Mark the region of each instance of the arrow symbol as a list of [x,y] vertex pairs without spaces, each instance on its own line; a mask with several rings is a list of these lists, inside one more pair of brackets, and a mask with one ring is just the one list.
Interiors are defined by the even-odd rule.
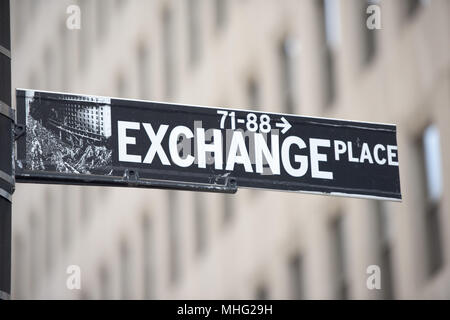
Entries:
[[276,123],[276,127],[284,128],[281,131],[282,134],[284,134],[293,126],[283,117],[281,117],[281,119],[282,123]]

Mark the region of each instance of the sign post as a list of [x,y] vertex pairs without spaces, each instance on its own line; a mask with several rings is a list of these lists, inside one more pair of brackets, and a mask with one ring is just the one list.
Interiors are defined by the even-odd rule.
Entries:
[[17,122],[26,128],[17,141],[16,176],[17,182],[67,183],[166,188],[201,191],[234,192],[241,187],[393,200],[401,200],[396,128],[392,125],[308,117],[224,108],[205,107],[72,94],[26,90],[17,90]]
[[0,103],[0,300],[5,300],[10,299],[11,291],[11,237],[12,219],[11,221],[12,194],[14,190],[14,177],[12,164],[14,113],[11,107],[11,64],[10,41],[10,5],[9,0],[0,0]]

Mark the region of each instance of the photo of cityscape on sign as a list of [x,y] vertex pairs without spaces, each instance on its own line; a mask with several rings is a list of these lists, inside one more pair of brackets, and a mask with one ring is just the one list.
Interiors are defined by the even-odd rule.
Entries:
[[[150,309],[163,318],[233,318],[239,316],[294,318],[305,312],[299,300],[450,300],[450,0],[129,0],[0,0],[0,300],[152,300]],[[334,310],[314,303],[314,311]]]

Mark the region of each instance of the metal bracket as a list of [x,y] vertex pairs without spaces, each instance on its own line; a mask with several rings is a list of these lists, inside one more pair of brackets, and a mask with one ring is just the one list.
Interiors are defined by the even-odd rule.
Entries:
[[3,171],[1,169],[0,172],[0,179],[3,180],[12,186],[14,186],[15,182],[15,180],[13,176],[9,175]]
[[0,114],[10,119],[14,122],[15,122],[15,113],[14,109],[13,109],[8,105],[7,104],[0,100]]
[[9,58],[10,60],[11,58],[11,51],[7,49],[3,46],[0,45],[0,53]]
[[212,184],[208,184],[185,182],[164,180],[148,179],[140,179],[139,174],[136,170],[132,169],[126,169],[123,176],[123,180],[130,186],[139,187],[147,187],[165,189],[180,190],[193,191],[210,192],[229,193],[233,194],[237,192],[237,186],[236,179],[231,177],[227,177],[223,178],[224,184],[219,183],[218,179]]
[[12,202],[12,195],[8,192],[1,188],[0,189],[0,197],[2,197],[9,201],[10,202]]
[[[2,101],[0,99],[0,115],[5,117],[9,119],[14,123],[15,123],[15,110],[13,109],[8,105]],[[11,186],[11,189],[14,190],[15,181],[14,176],[12,176],[1,170],[0,171],[0,180],[4,181]],[[2,197],[6,199],[10,202],[12,202],[12,194],[7,191],[1,188],[0,189],[0,197]],[[2,50],[5,48],[0,46],[0,53],[4,53]],[[2,299],[1,295],[0,296]]]
[[11,298],[10,294],[9,294],[5,292],[0,290],[0,300],[10,300]]
[[25,125],[19,124],[15,124],[14,127],[14,140],[16,140],[21,137],[21,136],[25,134],[26,130],[26,129]]

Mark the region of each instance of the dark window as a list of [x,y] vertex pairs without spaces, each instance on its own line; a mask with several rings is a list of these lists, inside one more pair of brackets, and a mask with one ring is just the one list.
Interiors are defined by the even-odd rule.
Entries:
[[153,269],[155,256],[153,248],[154,248],[153,231],[152,225],[150,219],[147,215],[144,215],[142,225],[142,239],[143,257],[144,281],[144,295],[145,299],[150,299],[154,298],[154,267]]
[[116,91],[118,96],[121,97],[125,97],[126,95],[127,88],[126,87],[126,82],[123,75],[121,74],[119,74],[117,80],[117,87]]
[[[54,239],[53,238],[54,232],[53,228],[54,222],[53,205],[53,201],[51,191],[48,187],[45,191],[45,199],[46,203],[45,214],[45,251],[46,271],[49,272],[53,261],[53,243]],[[63,214],[67,214],[64,211]]]
[[106,265],[102,265],[99,270],[99,274],[100,292],[100,299],[105,300],[111,299],[111,287],[110,289],[111,282],[110,275]]
[[122,9],[123,6],[125,2],[125,0],[115,0],[115,5],[117,9]]
[[149,58],[149,53],[147,48],[142,44],[138,49],[138,78],[139,96],[143,99],[149,97],[149,85],[150,87],[149,78],[150,71]]
[[30,255],[29,258],[29,272],[30,288],[31,294],[34,294],[37,288],[37,281],[39,277],[40,263],[41,259],[39,257],[39,226],[37,218],[35,212],[31,212],[29,220],[29,249],[28,251]]
[[163,12],[162,21],[163,29],[162,39],[163,43],[162,45],[163,51],[163,70],[164,74],[163,75],[165,86],[165,94],[166,98],[172,97],[174,90],[174,63],[173,24],[172,14],[170,10],[166,8]]
[[439,131],[436,125],[431,124],[424,130],[422,135],[418,142],[418,146],[420,150],[420,156],[422,168],[422,174],[426,190],[424,190],[425,216],[425,226],[428,260],[428,272],[430,276],[434,275],[443,266],[443,254],[440,215],[442,192],[442,180],[443,174],[442,170],[440,144],[440,136]]
[[260,100],[260,91],[259,84],[257,80],[253,78],[252,77],[249,81],[248,79],[247,88],[247,94],[249,106],[250,107],[254,109],[259,109],[261,103]]
[[280,85],[281,99],[284,109],[284,113],[291,113],[291,114],[295,112],[295,97],[294,90],[298,91],[295,84],[294,75],[295,68],[294,63],[294,59],[296,54],[297,48],[298,43],[294,39],[289,37],[285,37],[281,42],[278,49],[279,53],[280,65]]
[[109,5],[110,0],[97,0],[95,1],[97,6],[96,8],[97,12],[97,24],[96,28],[97,34],[97,39],[102,40],[106,33],[108,26],[108,20],[110,16]]
[[367,13],[367,8],[371,5],[377,4],[380,2],[377,0],[366,0],[362,7],[362,14],[361,12],[362,19],[361,23],[362,29],[362,45],[363,43],[362,50],[363,50],[362,55],[362,61],[364,65],[370,64],[374,58],[376,54],[376,45],[378,30],[376,29],[369,29],[367,26],[367,20],[372,13]]
[[215,9],[215,13],[216,25],[218,29],[221,29],[225,24],[227,19],[227,15],[228,5],[229,5],[228,0],[214,0],[215,4],[214,9]]
[[304,288],[303,267],[303,263],[302,258],[299,254],[295,254],[289,258],[288,267],[289,271],[289,275],[290,293],[292,299],[299,300],[304,299]]
[[61,43],[60,50],[61,50],[60,55],[61,57],[60,62],[61,82],[60,86],[62,90],[66,90],[68,86],[68,62],[69,58],[68,56],[69,52],[68,48],[69,44],[69,40],[67,34],[67,29],[65,25],[65,21],[64,21],[60,28],[60,38],[61,36],[60,43]]
[[225,223],[229,222],[231,219],[233,215],[234,210],[233,205],[233,196],[231,195],[224,194],[222,195],[223,203],[223,219]]
[[[90,200],[90,188],[85,186],[84,186],[80,188],[81,200],[80,205],[81,215],[80,213],[81,219],[81,221],[84,222],[86,221],[89,214]],[[66,224],[66,223],[67,222],[63,223]]]
[[325,102],[325,106],[330,106],[335,99],[336,92],[335,83],[335,53],[340,41],[340,25],[339,2],[332,0],[323,0],[316,2],[320,5],[319,15],[321,23],[320,28],[322,36],[322,44],[321,49],[324,80]]
[[77,32],[79,52],[79,64],[80,68],[84,68],[87,62],[90,45],[89,40],[89,36],[91,29],[91,25],[89,17],[90,12],[91,12],[90,8],[90,4],[88,0],[80,0],[81,20],[81,24],[79,32]]
[[179,239],[178,216],[178,195],[176,191],[168,191],[168,206],[169,210],[168,214],[169,242],[169,277],[171,282],[174,283],[178,280],[180,271],[180,252],[179,245],[180,237]]
[[332,259],[334,267],[334,272],[336,281],[335,288],[336,288],[335,295],[336,299],[348,299],[349,295],[348,290],[348,286],[346,264],[346,251],[344,223],[345,221],[342,215],[338,215],[331,223],[331,247]]
[[206,244],[206,230],[205,211],[202,194],[198,193],[194,193],[194,203],[195,235],[195,249],[198,254],[204,251]]
[[423,0],[402,0],[403,2],[404,7],[405,11],[405,14],[407,18],[411,18],[416,15],[416,14],[422,5],[425,1]]
[[131,271],[130,268],[130,254],[128,244],[123,240],[120,245],[120,259],[119,263],[120,267],[120,281],[121,295],[121,299],[130,299],[131,295],[130,276]]
[[55,76],[54,69],[54,55],[52,49],[53,48],[47,47],[45,50],[44,56],[44,60],[45,72],[44,71],[45,77],[45,89],[50,90],[54,90],[53,85],[53,80]]
[[269,299],[269,295],[267,287],[264,285],[259,285],[257,289],[256,290],[256,300],[267,300]]
[[188,20],[189,44],[189,59],[191,64],[196,64],[200,56],[200,35],[201,29],[199,24],[201,17],[199,10],[200,10],[199,0],[187,0]]
[[16,299],[26,298],[26,290],[27,286],[24,280],[26,271],[25,268],[26,267],[25,260],[25,245],[22,236],[17,233],[14,236],[14,250],[12,256],[14,260],[14,264],[13,266],[12,273],[14,281],[13,292],[13,297]]
[[391,240],[392,242],[391,236],[392,238],[391,232],[392,228],[390,220],[390,216],[385,204],[381,201],[374,201],[378,231],[379,245],[380,266],[381,274],[381,287],[382,295],[384,299],[394,299],[393,280],[392,249]]

